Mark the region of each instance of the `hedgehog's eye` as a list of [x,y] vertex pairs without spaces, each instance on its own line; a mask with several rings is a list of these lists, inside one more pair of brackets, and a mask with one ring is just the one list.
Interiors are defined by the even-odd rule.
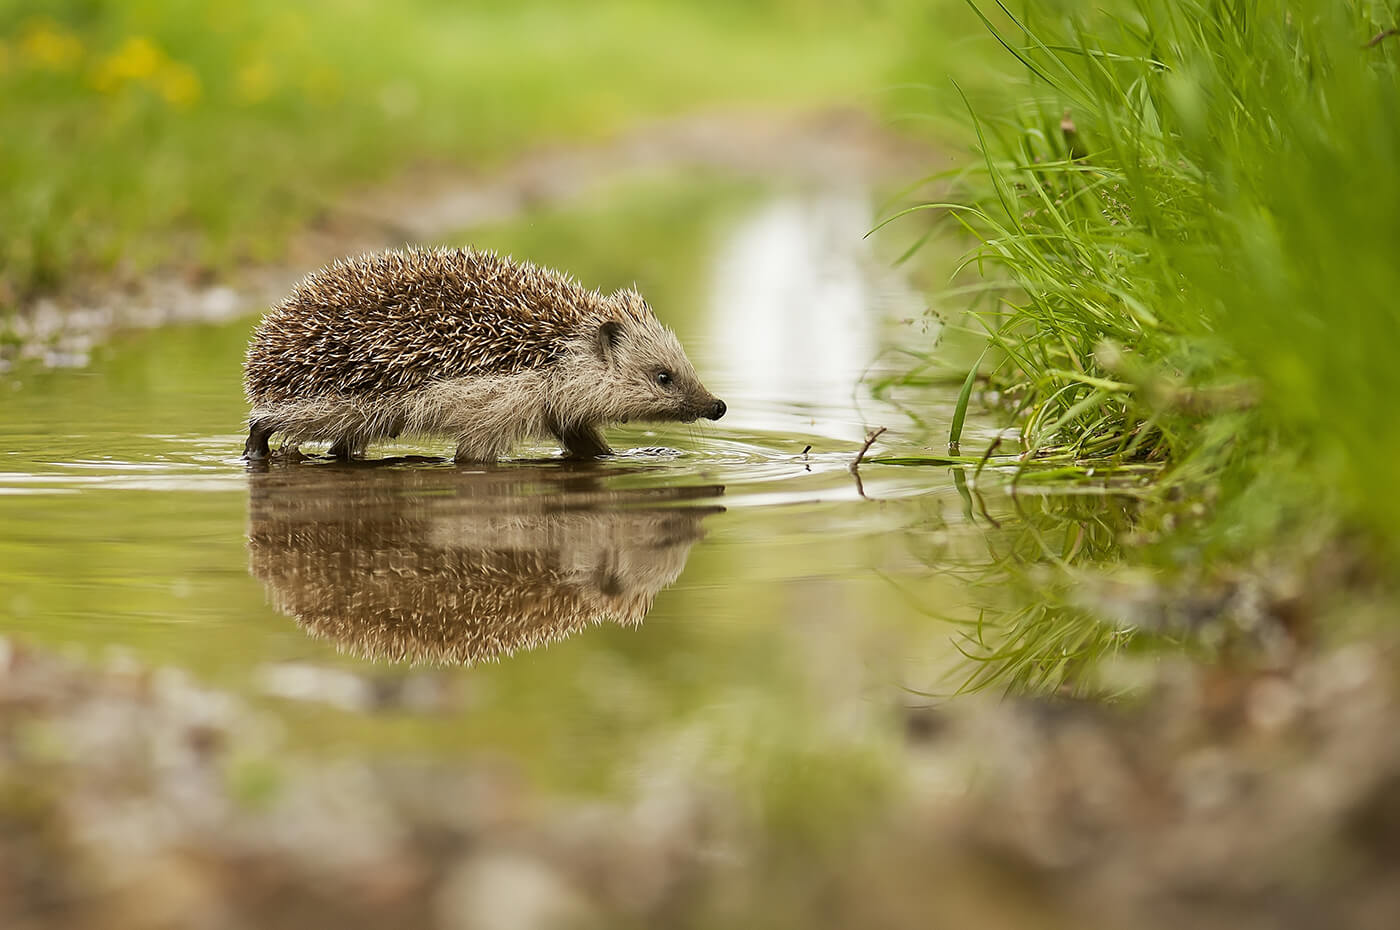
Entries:
[[655,377],[657,383],[662,386],[668,386],[672,383],[673,377],[670,372],[663,370],[657,373]]

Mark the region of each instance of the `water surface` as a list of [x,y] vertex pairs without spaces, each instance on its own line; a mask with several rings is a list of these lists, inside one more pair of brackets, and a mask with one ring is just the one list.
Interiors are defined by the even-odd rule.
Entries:
[[[997,541],[1015,537],[1025,509],[1000,493],[972,494],[966,476],[944,469],[862,465],[858,482],[848,467],[868,427],[891,426],[882,447],[908,452],[937,446],[910,418],[945,429],[957,388],[924,388],[893,403],[872,397],[871,383],[909,363],[899,346],[930,347],[939,335],[920,290],[861,238],[874,222],[871,195],[861,188],[777,191],[702,183],[644,188],[460,239],[567,268],[592,287],[638,286],[682,339],[705,382],[729,405],[718,425],[616,428],[608,436],[620,455],[603,463],[565,463],[546,445],[489,468],[449,463],[450,443],[375,448],[372,462],[251,465],[242,462],[240,362],[254,317],[221,326],[190,326],[128,336],[104,348],[86,370],[21,369],[0,384],[0,631],[24,641],[181,669],[268,705],[307,747],[381,746],[416,752],[484,752],[510,759],[541,782],[576,790],[671,766],[714,765],[753,772],[761,784],[819,757],[832,779],[878,767],[882,744],[901,739],[899,711],[914,690],[940,689],[962,663],[948,619],[976,615],[970,580],[1001,557]],[[966,441],[985,444],[1001,424],[973,418]]]

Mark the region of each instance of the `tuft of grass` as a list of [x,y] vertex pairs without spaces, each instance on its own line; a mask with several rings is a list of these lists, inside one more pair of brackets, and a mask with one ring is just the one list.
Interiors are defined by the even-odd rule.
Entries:
[[[1163,486],[1210,483],[1229,492],[1223,509],[1237,514],[1251,502],[1267,515],[1251,519],[1266,534],[1286,531],[1281,521],[1334,506],[1400,556],[1400,498],[1384,490],[1400,478],[1400,425],[1392,406],[1400,391],[1400,259],[1400,56],[1400,6],[1391,0],[1299,5],[1278,0],[1111,0],[1093,7],[1069,2],[1036,3],[1023,17],[1004,3],[969,3],[1021,77],[988,92],[985,76],[965,116],[974,129],[980,164],[958,177],[956,195],[914,207],[951,216],[979,241],[965,262],[986,274],[988,287],[973,317],[985,333],[987,353],[977,373],[1014,406],[1026,459],[1053,457],[1088,464],[1163,463]],[[1300,509],[1273,496],[1285,483],[1309,498]],[[1303,468],[1291,483],[1273,480],[1270,470]],[[1240,550],[1262,541],[1235,537]]]

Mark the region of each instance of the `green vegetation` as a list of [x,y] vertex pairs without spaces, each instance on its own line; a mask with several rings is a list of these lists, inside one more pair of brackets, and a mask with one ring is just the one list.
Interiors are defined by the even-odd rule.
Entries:
[[[955,283],[975,301],[959,346],[939,345],[904,380],[964,384],[948,435],[950,454],[872,460],[1014,474],[1013,484],[1102,486],[1111,495],[1096,504],[1050,499],[1030,508],[982,578],[984,610],[959,641],[971,664],[961,687],[1102,692],[1096,660],[1127,646],[1150,649],[1157,639],[1229,653],[1271,623],[1274,635],[1346,635],[1375,611],[1393,612],[1395,592],[1377,592],[1367,579],[1386,578],[1400,550],[1400,425],[1393,412],[1400,374],[1391,354],[1400,343],[1400,175],[1400,5],[1390,1],[1293,5],[1277,0],[1119,0],[1089,7],[1069,1],[1016,5],[968,2],[1000,64],[965,42],[953,58],[926,47],[907,68],[929,83],[918,90],[941,127],[958,115],[978,159],[956,172],[927,179],[935,194],[887,222],[953,219],[978,241],[959,270],[976,273],[975,284]],[[962,416],[979,398],[1012,411],[1014,427],[989,446],[959,449]],[[1102,572],[1125,540],[1135,542],[1124,567]],[[1117,512],[1125,493],[1145,504]],[[960,359],[971,366],[952,378],[946,368]]]
[[978,73],[970,112],[984,162],[958,177],[958,194],[917,208],[952,212],[981,242],[967,261],[987,274],[978,320],[989,335],[979,375],[1015,407],[1026,461],[1049,458],[1094,467],[1144,461],[1165,465],[1160,488],[1218,486],[1220,504],[1211,542],[1234,553],[1305,525],[1332,504],[1400,550],[1400,497],[1385,492],[1400,476],[1400,423],[1392,413],[1400,376],[1392,355],[1400,341],[1400,174],[1400,39],[1388,31],[1400,21],[1394,2],[1291,4],[1276,0],[1135,0],[1088,8],[1076,3],[1037,4],[1024,20],[997,3],[984,20],[1019,77],[998,83]]
[[123,4],[65,0],[36,7],[21,0],[0,0],[0,94],[5,140],[0,157],[0,312],[38,293],[70,285],[76,273],[135,275],[156,266],[179,269],[221,268],[239,260],[277,258],[288,233],[304,226],[350,189],[425,162],[487,167],[527,145],[606,135],[636,120],[703,106],[750,106],[858,99],[879,88],[891,24],[862,4],[640,2],[631,0],[578,4],[549,0],[455,4],[426,0],[395,4],[322,0],[290,6],[265,0],[189,4],[171,0],[137,0]]

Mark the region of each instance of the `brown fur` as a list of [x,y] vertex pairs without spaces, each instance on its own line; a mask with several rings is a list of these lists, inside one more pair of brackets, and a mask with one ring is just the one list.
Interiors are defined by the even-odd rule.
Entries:
[[[633,289],[606,295],[586,289],[564,274],[482,250],[410,248],[341,261],[307,277],[259,323],[247,354],[244,390],[252,407],[247,455],[267,455],[267,437],[279,432],[286,448],[313,441],[331,441],[333,453],[345,457],[362,454],[370,443],[404,434],[453,437],[458,460],[492,460],[522,440],[555,437],[570,453],[587,458],[610,451],[598,430],[609,423],[632,420],[686,421],[723,415],[725,405],[704,388],[675,336],[658,322],[645,302]],[[657,382],[661,371],[671,377],[668,385]]]

